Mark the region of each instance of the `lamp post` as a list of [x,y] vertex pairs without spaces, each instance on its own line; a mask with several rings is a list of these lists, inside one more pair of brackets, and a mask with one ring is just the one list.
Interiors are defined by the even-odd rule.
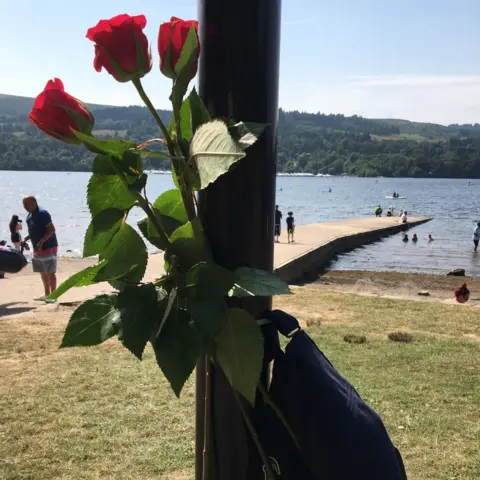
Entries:
[[[223,0],[199,0],[199,29],[201,48],[199,79],[199,94],[214,117],[225,117],[246,122],[258,122],[269,124],[258,142],[248,149],[246,158],[232,167],[231,171],[202,192],[198,198],[202,221],[217,263],[232,270],[242,266],[269,270],[273,269],[275,184],[276,180],[276,145],[280,35],[280,0],[245,0],[238,2]],[[213,367],[200,362],[197,369],[196,452],[196,480],[202,480],[205,408],[209,413],[210,443],[212,454],[209,461],[215,480],[264,480],[264,474],[255,462],[258,458],[229,385],[224,376]],[[266,309],[271,308],[271,297],[258,297],[241,300],[241,305],[256,318]],[[205,404],[205,381],[211,381],[211,399]],[[206,368],[210,374],[205,377]]]

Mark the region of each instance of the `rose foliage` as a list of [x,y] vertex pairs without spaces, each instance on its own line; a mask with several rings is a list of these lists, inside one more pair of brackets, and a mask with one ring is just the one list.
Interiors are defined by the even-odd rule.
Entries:
[[[178,396],[200,357],[204,355],[223,371],[234,389],[253,404],[262,368],[263,339],[256,321],[231,298],[289,293],[288,286],[271,273],[246,267],[231,272],[215,263],[196,208],[195,193],[215,181],[245,156],[245,150],[255,142],[260,134],[257,123],[250,129],[248,124],[212,118],[194,88],[187,94],[189,84],[196,73],[200,50],[196,21],[186,22],[175,17],[160,27],[158,48],[162,73],[172,80],[172,105],[174,114],[171,126],[164,125],[144,90],[140,79],[151,70],[151,56],[143,30],[147,20],[142,16],[119,15],[88,30],[87,37],[95,43],[94,68],[99,71],[103,68],[119,82],[131,81],[158,124],[159,133],[169,153],[147,150],[151,139],[146,139],[140,147],[131,141],[98,139],[92,134],[93,116],[83,103],[66,93],[60,80],[50,81],[36,100],[30,117],[32,122],[48,134],[65,142],[82,144],[96,155],[87,191],[87,201],[91,214],[91,221],[84,238],[84,257],[98,256],[98,263],[75,274],[59,286],[51,298],[58,298],[71,288],[108,281],[114,288],[114,293],[100,295],[84,302],[73,312],[62,341],[61,347],[97,345],[114,336],[140,360],[147,343],[151,343],[159,366]],[[145,153],[171,160],[176,188],[163,192],[155,199],[146,199],[147,174],[143,171],[142,158]],[[164,252],[164,270],[153,283],[143,282],[148,257],[146,241]],[[127,221],[129,211],[140,208],[146,213],[135,230]]]

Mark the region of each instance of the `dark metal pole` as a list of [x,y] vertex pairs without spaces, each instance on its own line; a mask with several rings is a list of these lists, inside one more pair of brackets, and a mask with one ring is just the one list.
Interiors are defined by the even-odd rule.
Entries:
[[[273,248],[276,159],[276,138],[278,107],[278,89],[281,0],[245,0],[238,2],[223,0],[199,0],[199,16],[201,51],[199,79],[200,95],[214,117],[226,117],[245,122],[263,122],[269,125],[260,140],[248,150],[248,155],[200,195],[200,209],[204,226],[217,262],[232,270],[240,266],[273,270]],[[211,443],[213,447],[215,480],[263,480],[264,474],[255,464],[256,454],[227,380],[217,371],[212,371],[212,398],[209,406],[204,403],[205,365],[199,365],[197,372],[197,404],[196,479],[201,480],[203,443],[203,418],[206,407],[211,411]],[[271,308],[271,299],[267,297],[244,300],[241,305],[257,318],[263,310]]]

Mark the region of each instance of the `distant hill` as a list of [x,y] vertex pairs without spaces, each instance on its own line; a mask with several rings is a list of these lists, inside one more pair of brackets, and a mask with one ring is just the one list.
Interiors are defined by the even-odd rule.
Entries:
[[[480,178],[480,125],[441,125],[394,119],[369,119],[358,116],[330,115],[295,111],[289,112],[279,110],[278,170],[286,172],[301,172],[359,176],[432,177],[449,177]],[[0,170],[90,170],[93,156],[84,149],[53,140],[28,123],[28,116],[33,104],[33,98],[0,94]],[[96,119],[95,135],[107,138],[120,138],[127,137],[140,143],[159,134],[158,129],[146,108],[137,106],[119,107],[91,104]],[[147,157],[146,168],[168,168],[168,162]],[[170,111],[158,110],[164,121],[169,122],[172,115]]]
[[10,95],[0,94],[0,115],[6,116],[10,116],[27,115],[31,111],[34,99],[29,97],[16,96]]

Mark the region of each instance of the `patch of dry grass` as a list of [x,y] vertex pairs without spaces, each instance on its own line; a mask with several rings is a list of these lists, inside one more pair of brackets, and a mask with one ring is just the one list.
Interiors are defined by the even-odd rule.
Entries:
[[193,382],[188,383],[180,400],[171,392],[155,362],[153,352],[149,350],[142,364],[113,340],[99,347],[57,350],[69,312],[58,312],[55,318],[41,316],[12,319],[0,319],[0,365],[3,380],[0,385],[0,479],[154,479],[190,479],[194,453],[193,418],[194,393]]
[[[480,453],[479,449],[480,427],[478,416],[480,409],[480,309],[464,306],[387,299],[321,291],[317,288],[302,287],[294,289],[295,297],[278,297],[275,302],[277,308],[283,308],[306,322],[315,315],[321,321],[307,331],[336,367],[356,388],[363,397],[381,414],[394,441],[401,452],[410,478],[416,480],[478,480],[480,476]],[[408,344],[391,342],[387,334],[397,330],[414,332],[414,342]],[[360,345],[347,344],[343,339],[346,334],[366,335],[368,342]]]
[[[59,311],[14,318],[0,318],[0,367],[3,375],[0,384],[0,480],[37,479],[87,480],[108,479],[154,479],[187,480],[192,478],[194,447],[194,390],[192,380],[187,384],[180,401],[171,393],[149,349],[142,364],[114,340],[95,348],[57,350],[70,311],[61,308]],[[296,295],[276,298],[274,306],[287,310],[309,325],[309,333],[337,367],[382,416],[406,463],[410,478],[417,480],[480,479],[478,441],[480,434],[478,415],[480,408],[480,373],[479,309],[431,303],[412,302],[334,293],[303,287],[294,289]],[[408,344],[390,342],[387,333],[399,330],[414,333],[415,342]],[[366,344],[352,345],[342,340],[346,334],[366,335]]]

